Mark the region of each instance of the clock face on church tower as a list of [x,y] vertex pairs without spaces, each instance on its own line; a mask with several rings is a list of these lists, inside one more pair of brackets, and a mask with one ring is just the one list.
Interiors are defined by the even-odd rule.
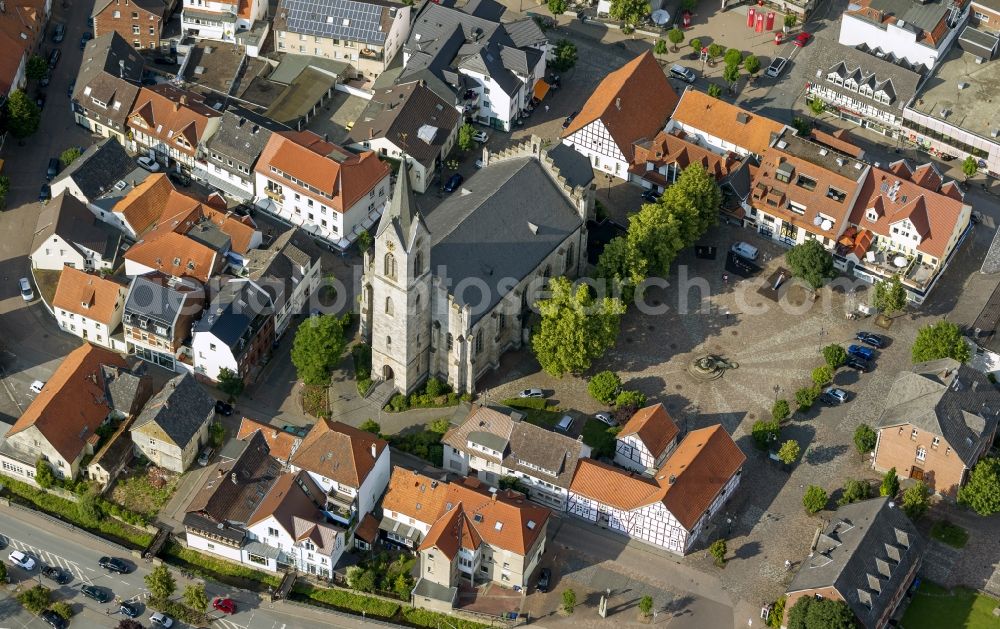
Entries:
[[395,246],[394,242],[390,241],[386,244],[388,251],[390,251],[390,252],[394,251],[395,247]]

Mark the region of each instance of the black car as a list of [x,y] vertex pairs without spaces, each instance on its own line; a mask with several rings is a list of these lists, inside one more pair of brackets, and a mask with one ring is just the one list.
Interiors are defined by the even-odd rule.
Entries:
[[43,109],[45,105],[46,101],[46,94],[43,92],[37,92],[36,95],[36,104],[39,110]]
[[172,182],[180,186],[184,187],[188,187],[191,185],[192,181],[191,177],[187,174],[183,172],[171,171],[168,176]]
[[660,194],[651,189],[644,191],[641,196],[644,201],[648,203],[654,203],[658,201],[660,197]]
[[99,603],[105,603],[111,600],[111,595],[107,590],[90,584],[85,584],[80,588],[83,595]]
[[122,602],[120,606],[120,610],[123,615],[129,618],[136,618],[141,614],[141,610],[138,604],[134,602]]
[[82,34],[80,41],[80,50],[84,50],[88,42],[93,38],[93,34],[89,31]]
[[51,69],[39,80],[39,87],[46,87],[50,84],[51,80]]
[[59,159],[54,157],[49,159],[46,172],[46,180],[50,181],[56,177],[61,170],[61,163]]
[[458,187],[464,182],[464,177],[459,173],[454,173],[447,181],[444,187],[444,192],[451,193],[458,189]]
[[548,568],[542,568],[536,586],[537,591],[544,593],[548,592],[551,586],[551,570]]
[[121,559],[110,557],[101,557],[99,561],[99,565],[106,570],[120,574],[126,574],[130,571],[128,565]]
[[67,621],[61,616],[52,610],[44,610],[41,614],[41,618],[51,627],[55,629],[65,629],[68,625]]
[[58,62],[61,57],[61,49],[54,49],[51,53],[49,59],[49,66],[52,70],[57,66]]
[[228,416],[232,415],[233,411],[233,406],[221,400],[217,400],[215,406],[215,412],[224,416]]
[[574,112],[565,118],[562,124],[562,128],[564,129],[568,128],[574,119],[578,115],[578,111],[574,111]]
[[52,41],[57,44],[62,42],[64,40],[66,32],[66,28],[65,24],[57,23],[54,28],[53,33]]
[[881,349],[885,347],[886,343],[885,337],[875,334],[863,331],[857,333],[856,338],[858,341],[876,348]]
[[873,370],[870,362],[859,357],[853,356],[849,356],[845,362],[845,366],[863,373],[867,373]]
[[67,583],[69,580],[69,574],[54,566],[47,566],[42,569],[41,574],[47,578],[61,585]]
[[46,204],[51,198],[51,189],[49,183],[44,183],[41,187],[39,195],[39,202]]

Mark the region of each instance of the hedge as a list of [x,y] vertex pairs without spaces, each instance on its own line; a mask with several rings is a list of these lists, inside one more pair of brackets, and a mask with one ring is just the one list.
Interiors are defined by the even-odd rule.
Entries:
[[419,627],[436,628],[442,625],[442,620],[446,620],[447,624],[456,629],[484,629],[490,627],[490,625],[467,620],[460,619],[454,616],[439,613],[423,609],[407,607],[403,609],[402,615],[407,623]]
[[[175,542],[167,542],[161,554],[168,562],[194,573],[202,577],[232,584],[233,579],[256,582],[277,588],[280,584],[280,577],[238,564],[220,559],[216,559],[192,549],[186,548]],[[233,585],[246,586],[246,582]]]
[[206,614],[197,611],[177,601],[155,597],[151,597],[148,601],[148,607],[158,610],[175,619],[187,624],[195,626],[199,626],[206,623]]
[[330,607],[349,612],[362,613],[384,619],[391,619],[400,612],[401,604],[342,590],[335,589],[321,588],[308,584],[297,583],[293,588],[293,594]]

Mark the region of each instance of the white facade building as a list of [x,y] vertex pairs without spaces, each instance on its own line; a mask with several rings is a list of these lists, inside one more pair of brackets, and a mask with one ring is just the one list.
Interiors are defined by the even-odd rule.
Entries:
[[118,331],[121,324],[128,287],[111,280],[87,273],[67,266],[62,271],[52,304],[52,309],[60,329],[85,340],[110,349],[124,350],[124,340],[113,343],[112,334]]

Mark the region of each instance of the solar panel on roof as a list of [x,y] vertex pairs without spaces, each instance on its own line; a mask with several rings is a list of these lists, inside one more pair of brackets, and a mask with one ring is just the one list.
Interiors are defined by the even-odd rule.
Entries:
[[286,4],[288,29],[294,32],[330,38],[377,43],[381,43],[384,39],[381,28],[382,6],[346,0],[319,1],[313,0],[292,0]]

